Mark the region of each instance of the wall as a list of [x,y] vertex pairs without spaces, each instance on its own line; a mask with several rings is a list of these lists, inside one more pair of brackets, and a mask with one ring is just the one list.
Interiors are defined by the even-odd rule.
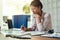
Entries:
[[2,0],[0,0],[0,25],[2,28]]
[[12,18],[12,15],[18,15],[25,14],[22,9],[23,9],[23,6],[27,4],[30,4],[30,0],[26,1],[28,0],[3,0],[3,16],[8,16],[8,18]]
[[60,28],[59,30],[60,26],[60,17],[59,19],[60,15],[59,17],[60,13],[60,0],[41,0],[43,4],[43,10],[46,12],[51,14],[51,19],[52,17],[51,21],[52,19],[52,26],[55,31],[56,32],[60,32]]

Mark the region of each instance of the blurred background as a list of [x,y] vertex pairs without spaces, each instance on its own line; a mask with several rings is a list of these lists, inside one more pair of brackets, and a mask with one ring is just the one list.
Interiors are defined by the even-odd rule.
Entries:
[[[8,29],[7,26],[7,22],[6,24],[7,20],[7,19],[11,19],[12,21],[12,16],[15,15],[30,15],[31,16],[29,19],[28,23],[28,27],[31,27],[31,21],[29,21],[33,19],[31,18],[32,16],[31,15],[33,15],[30,9],[30,4],[32,0],[0,0],[0,25],[1,29]],[[43,6],[43,11],[47,13],[50,13],[51,14],[52,26],[55,32],[60,32],[60,17],[59,19],[60,15],[60,0],[39,0],[42,2]]]

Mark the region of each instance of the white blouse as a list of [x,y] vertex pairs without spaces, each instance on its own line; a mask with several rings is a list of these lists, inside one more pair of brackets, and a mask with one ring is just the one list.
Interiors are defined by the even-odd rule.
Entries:
[[51,29],[52,27],[51,18],[50,14],[44,13],[43,11],[42,16],[43,19],[41,19],[41,23],[37,24],[36,22],[38,21],[35,21],[35,18],[32,19],[34,19],[32,23],[33,25],[32,26],[32,30],[39,31],[47,31]]

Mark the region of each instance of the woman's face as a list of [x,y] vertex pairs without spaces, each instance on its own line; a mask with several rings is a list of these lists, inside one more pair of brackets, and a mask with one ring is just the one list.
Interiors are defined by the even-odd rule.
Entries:
[[34,14],[40,14],[41,12],[41,7],[39,7],[31,6],[31,9]]

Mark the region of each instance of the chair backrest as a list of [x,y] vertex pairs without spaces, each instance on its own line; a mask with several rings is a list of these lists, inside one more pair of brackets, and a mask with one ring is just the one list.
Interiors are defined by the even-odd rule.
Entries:
[[28,22],[27,24],[28,20],[28,17],[29,19],[30,15],[14,15],[13,18],[12,23],[13,21],[13,28],[20,28],[22,26],[20,25],[24,25],[27,29]]

